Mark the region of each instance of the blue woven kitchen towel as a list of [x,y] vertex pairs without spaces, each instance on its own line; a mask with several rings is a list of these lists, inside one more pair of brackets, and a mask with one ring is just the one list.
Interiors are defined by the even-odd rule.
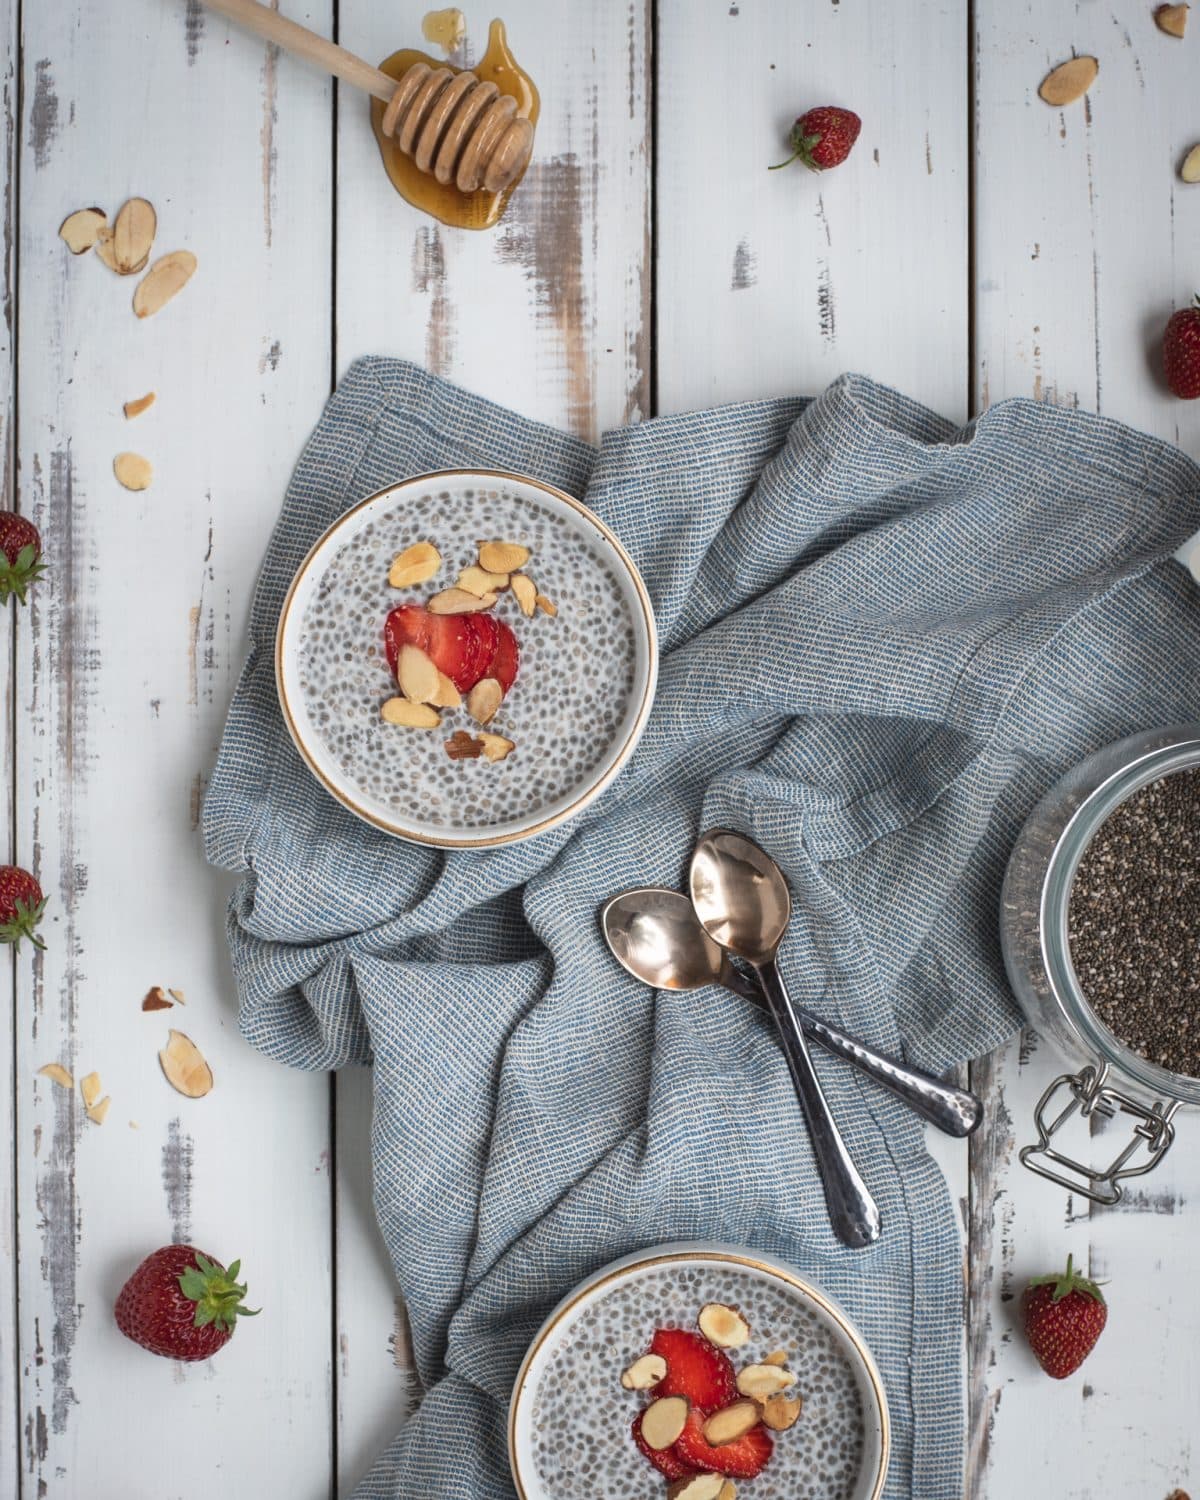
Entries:
[[[1170,553],[1200,525],[1200,471],[1178,451],[1108,420],[1025,401],[1003,403],[963,430],[864,378],[843,377],[817,399],[758,402],[651,421],[607,434],[596,450],[391,359],[355,363],[330,402],[292,479],[252,606],[252,652],[231,709],[203,819],[209,859],[242,874],[227,926],[246,1037],[280,1061],[313,1070],[372,1060],[374,1188],[378,1219],[408,1306],[424,1402],[362,1484],[361,1497],[510,1497],[503,1412],[522,1353],[544,1314],[580,1278],[617,1255],[661,1241],[705,1238],[756,1246],[793,1264],[847,1307],[881,1364],[895,1425],[889,1497],[958,1500],[963,1448],[961,1270],[954,1208],[914,1117],[837,1060],[816,1059],[835,1114],[883,1212],[883,1238],[863,1252],[834,1241],[784,1062],[762,1016],[723,990],[658,995],[629,979],[606,954],[595,921],[601,900],[625,885],[680,882],[697,830],[714,823],[748,830],[787,870],[798,912],[781,959],[796,994],[849,1029],[936,1068],[989,1050],[1018,1025],[997,949],[997,895],[1008,850],[1029,807],[1069,763],[1136,728],[1200,716],[1200,593]],[[529,842],[491,852],[444,853],[387,839],[340,808],[308,773],[287,738],[273,691],[272,638],[285,588],[313,540],[353,502],[406,475],[468,466],[533,474],[583,498],[623,539],[653,595],[663,653],[658,695],[644,740],[623,775],[581,818]]]

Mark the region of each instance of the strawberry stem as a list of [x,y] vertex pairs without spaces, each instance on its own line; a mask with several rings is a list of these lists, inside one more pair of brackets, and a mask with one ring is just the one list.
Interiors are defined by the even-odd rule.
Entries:
[[1029,1283],[1030,1289],[1040,1286],[1053,1285],[1052,1303],[1057,1303],[1073,1292],[1078,1292],[1104,1305],[1105,1299],[1100,1288],[1102,1284],[1083,1276],[1076,1272],[1073,1265],[1073,1255],[1069,1255],[1065,1272],[1046,1275],[1032,1278]]
[[257,1316],[261,1309],[252,1310],[241,1304],[247,1290],[246,1284],[236,1281],[240,1268],[240,1258],[224,1269],[198,1251],[194,1263],[177,1277],[183,1295],[196,1303],[194,1326],[199,1328],[213,1323],[222,1331],[232,1331],[239,1316]]
[[44,898],[33,906],[19,900],[14,903],[12,916],[8,921],[0,922],[0,943],[8,943],[13,945],[14,949],[19,949],[21,939],[28,937],[35,947],[44,949],[45,945],[35,930],[43,915],[48,899]]

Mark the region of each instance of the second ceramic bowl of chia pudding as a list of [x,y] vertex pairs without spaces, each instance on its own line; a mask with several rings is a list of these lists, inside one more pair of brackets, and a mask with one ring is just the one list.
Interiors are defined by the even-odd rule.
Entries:
[[331,795],[373,826],[400,838],[447,848],[483,848],[531,837],[578,813],[612,781],[635,748],[650,712],[658,670],[654,616],[645,586],[616,535],[579,501],[537,480],[498,471],[446,471],[405,480],[363,500],[339,519],[312,548],[291,586],[281,614],[276,643],[276,681],[285,722],[305,762]]
[[[665,1245],[615,1261],[584,1281],[554,1310],[534,1339],[518,1375],[509,1411],[509,1456],[519,1500],[561,1500],[592,1494],[611,1500],[662,1500],[668,1491],[699,1500],[721,1500],[735,1491],[758,1500],[878,1500],[886,1482],[890,1444],[888,1407],[880,1374],[861,1336],[835,1302],[785,1265],[755,1251],[706,1242]],[[723,1411],[724,1431],[710,1426],[716,1410]]]

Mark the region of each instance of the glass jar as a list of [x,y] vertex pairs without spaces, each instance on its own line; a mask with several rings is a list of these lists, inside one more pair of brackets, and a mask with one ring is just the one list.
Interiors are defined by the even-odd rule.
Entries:
[[[1115,808],[1145,785],[1171,773],[1200,765],[1200,722],[1142,732],[1095,752],[1066,774],[1035,807],[1016,842],[1004,880],[1001,903],[1001,942],[1009,980],[1029,1024],[1056,1049],[1072,1070],[1059,1075],[1045,1091],[1035,1111],[1038,1141],[1021,1149],[1020,1160],[1033,1171],[1097,1203],[1112,1204],[1121,1198],[1123,1180],[1149,1172],[1159,1163],[1174,1139],[1173,1117],[1183,1105],[1200,1105],[1200,1079],[1173,1073],[1130,1050],[1098,1019],[1085,997],[1072,965],[1068,940],[1068,909],[1075,872],[1091,837]],[[1108,1164],[1091,1164],[1071,1158],[1054,1139],[1076,1114],[1083,1117],[1123,1115],[1132,1121],[1132,1131]]]

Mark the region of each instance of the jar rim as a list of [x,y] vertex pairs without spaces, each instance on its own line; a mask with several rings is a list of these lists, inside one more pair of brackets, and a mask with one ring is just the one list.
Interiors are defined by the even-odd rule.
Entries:
[[[1070,1023],[1101,1059],[1158,1097],[1200,1107],[1200,1078],[1174,1073],[1129,1048],[1098,1017],[1087,1000],[1071,959],[1068,924],[1070,897],[1079,864],[1097,830],[1117,808],[1145,786],[1176,772],[1200,767],[1200,725],[1180,726],[1180,738],[1133,755],[1103,779],[1083,800],[1063,828],[1050,857],[1042,887],[1040,922],[1044,967],[1052,991]],[[1131,750],[1146,738],[1140,734],[1127,741]],[[1122,747],[1114,744],[1101,754],[1111,755]]]

